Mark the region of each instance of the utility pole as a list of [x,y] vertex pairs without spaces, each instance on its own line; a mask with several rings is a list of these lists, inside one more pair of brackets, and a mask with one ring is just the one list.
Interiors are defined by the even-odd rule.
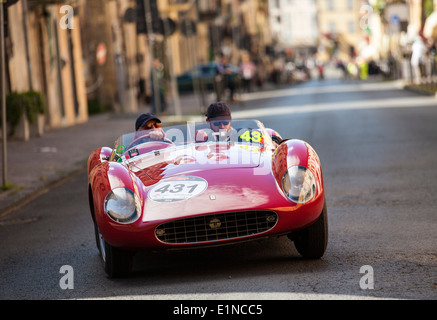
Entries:
[[[152,0],[144,0],[145,19],[146,23],[147,37],[151,60],[151,69],[153,88],[153,102],[155,106],[155,111],[158,116],[161,111],[160,90],[156,71],[154,65],[155,56],[154,53],[154,39],[151,38],[156,36],[153,33],[153,24],[151,8],[150,1]],[[158,16],[154,18],[159,18]]]
[[28,84],[29,90],[33,90],[32,79],[32,72],[29,48],[28,29],[27,23],[28,11],[28,5],[27,0],[22,0],[23,23],[23,27],[25,44],[25,51],[27,63],[28,77]]
[[168,39],[170,32],[169,19],[166,15],[163,19],[163,24],[164,34],[166,53],[167,59],[169,64],[170,82],[173,96],[175,111],[176,116],[180,117],[182,114],[180,102],[179,92],[178,91],[176,79],[174,72],[173,56],[172,52],[168,43]]
[[5,61],[4,38],[4,3],[0,1],[0,100],[2,116],[2,155],[3,159],[2,164],[3,180],[3,187],[7,187],[7,140],[6,117],[6,110],[5,87]]
[[426,19],[426,8],[427,0],[421,0],[421,23],[420,27],[422,28],[424,26]]

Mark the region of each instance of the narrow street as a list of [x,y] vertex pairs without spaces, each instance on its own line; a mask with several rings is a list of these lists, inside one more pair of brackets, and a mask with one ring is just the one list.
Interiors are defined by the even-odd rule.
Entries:
[[[329,222],[329,241],[326,253],[321,260],[303,260],[286,237],[250,242],[237,245],[184,251],[154,252],[136,254],[133,274],[126,279],[108,280],[99,260],[88,204],[85,171],[77,174],[9,215],[9,222],[0,225],[0,271],[0,299],[149,299],[153,300],[246,299],[437,299],[437,224],[435,191],[437,187],[436,144],[437,100],[399,89],[395,82],[343,82],[339,80],[314,81],[274,91],[256,92],[244,95],[244,101],[233,109],[233,118],[255,118],[279,132],[283,138],[301,138],[313,146],[321,159],[325,183]],[[74,272],[74,288],[62,288],[61,266],[70,266]],[[96,148],[107,142],[108,136],[101,133],[96,136]],[[371,286],[362,278],[373,274]]]

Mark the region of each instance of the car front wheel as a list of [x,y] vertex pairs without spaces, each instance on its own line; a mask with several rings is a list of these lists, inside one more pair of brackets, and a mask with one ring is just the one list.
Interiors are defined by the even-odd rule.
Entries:
[[107,274],[109,278],[115,278],[127,276],[131,272],[133,263],[134,252],[122,250],[114,247],[107,243],[96,226],[96,239],[101,259],[104,269]]
[[322,257],[326,249],[328,241],[328,218],[327,214],[326,199],[320,216],[316,222],[310,226],[294,234],[289,236],[294,242],[294,244],[297,250],[302,257],[310,259],[316,259]]

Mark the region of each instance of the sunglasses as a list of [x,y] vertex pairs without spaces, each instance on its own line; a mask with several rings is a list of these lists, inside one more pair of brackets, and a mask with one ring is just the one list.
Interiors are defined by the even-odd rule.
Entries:
[[220,124],[223,124],[225,126],[229,125],[230,121],[214,121],[212,122],[214,126],[220,126]]
[[156,122],[152,122],[154,123],[147,124],[142,127],[143,129],[148,130],[154,128],[159,128],[161,127],[161,123]]

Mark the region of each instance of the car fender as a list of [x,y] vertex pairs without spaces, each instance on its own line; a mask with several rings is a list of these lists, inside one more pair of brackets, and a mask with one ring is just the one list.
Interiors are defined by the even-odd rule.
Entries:
[[142,182],[136,177],[122,164],[111,161],[105,161],[100,164],[95,166],[91,171],[89,178],[89,186],[90,208],[94,219],[101,220],[105,215],[104,204],[107,194],[112,190],[118,188],[126,188],[132,190],[139,198],[143,205],[143,192],[139,189],[143,187]]
[[303,166],[309,169],[315,176],[318,187],[314,199],[324,194],[324,187],[322,171],[319,157],[313,148],[305,141],[297,139],[284,140],[279,146],[278,146],[273,155],[272,162],[272,171],[279,186],[282,190],[282,179],[285,173],[290,167],[297,166]]
[[88,158],[87,169],[88,177],[90,173],[95,166],[99,164],[108,160],[112,152],[112,149],[108,147],[102,147],[93,151]]

